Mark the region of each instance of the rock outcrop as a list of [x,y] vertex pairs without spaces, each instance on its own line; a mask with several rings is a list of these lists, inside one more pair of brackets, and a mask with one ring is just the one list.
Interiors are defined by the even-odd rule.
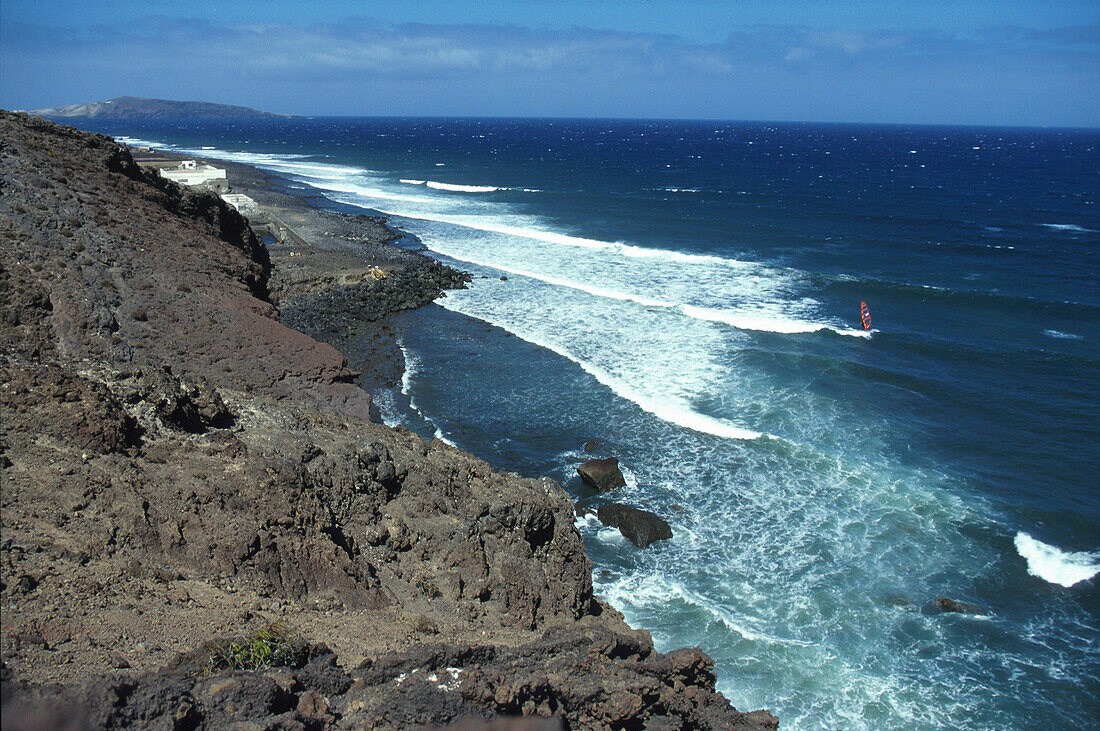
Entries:
[[605,525],[619,529],[620,533],[638,547],[643,548],[658,540],[666,540],[672,538],[673,534],[668,523],[654,513],[616,503],[600,505],[597,511],[597,518]]
[[618,465],[618,459],[614,457],[588,460],[577,468],[577,472],[585,483],[599,492],[605,492],[626,485],[626,481]]
[[[770,714],[740,714],[716,691],[711,661],[698,651],[656,652],[647,633],[633,631],[592,592],[591,565],[573,521],[571,501],[558,484],[500,472],[454,447],[368,421],[369,397],[353,384],[341,352],[283,324],[266,296],[271,263],[246,221],[216,198],[146,175],[112,139],[0,112],[0,310],[2,519],[3,681],[5,728],[78,719],[95,727],[144,726],[221,729],[232,719],[274,728],[405,727],[509,716],[553,717],[572,727],[775,728]],[[308,647],[295,661],[277,668],[197,674],[178,659],[213,637],[250,633],[278,619]],[[411,300],[450,282],[429,279]]]

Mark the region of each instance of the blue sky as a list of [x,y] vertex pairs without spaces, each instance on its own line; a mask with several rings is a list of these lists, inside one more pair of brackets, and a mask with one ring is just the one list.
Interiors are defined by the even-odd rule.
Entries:
[[222,102],[306,115],[577,116],[1069,126],[1100,126],[1100,3],[1095,0],[879,1],[789,0],[785,2],[734,0],[493,0],[337,2],[333,0],[249,2],[237,0],[179,1],[1,0],[0,5],[0,107],[29,109],[129,95]]

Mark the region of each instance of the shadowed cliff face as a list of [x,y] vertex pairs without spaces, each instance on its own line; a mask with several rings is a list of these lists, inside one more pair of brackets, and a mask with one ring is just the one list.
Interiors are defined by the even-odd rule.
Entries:
[[[212,195],[188,191],[144,173],[113,140],[6,113],[0,114],[0,355],[2,359],[3,657],[5,728],[87,718],[96,726],[136,724],[216,729],[231,720],[253,720],[275,728],[402,727],[505,715],[549,716],[570,727],[774,728],[769,714],[741,715],[715,690],[711,661],[699,651],[655,652],[647,633],[632,631],[592,594],[591,572],[566,494],[553,482],[503,474],[461,450],[367,421],[369,398],[353,384],[340,352],[280,323],[265,295],[271,263],[245,220]],[[281,670],[203,672],[193,659],[205,641],[250,633],[279,619],[299,637],[300,652]],[[405,307],[411,300],[393,294],[404,280],[416,298],[426,298],[422,262],[394,268],[385,296]],[[371,298],[371,288],[358,288],[352,302]]]

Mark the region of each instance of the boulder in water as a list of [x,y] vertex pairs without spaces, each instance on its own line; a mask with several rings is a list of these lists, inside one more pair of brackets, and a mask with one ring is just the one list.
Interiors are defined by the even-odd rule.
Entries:
[[936,600],[933,604],[934,608],[943,613],[955,613],[979,615],[988,615],[989,613],[986,609],[978,605],[962,602],[947,597],[943,597]]
[[615,488],[625,486],[626,482],[621,471],[618,466],[618,458],[610,457],[605,459],[594,459],[586,462],[576,469],[584,482],[600,492],[605,492]]
[[618,528],[621,533],[639,548],[644,548],[655,541],[668,539],[672,538],[672,531],[668,523],[654,513],[616,503],[601,505],[597,511],[597,517],[605,525]]

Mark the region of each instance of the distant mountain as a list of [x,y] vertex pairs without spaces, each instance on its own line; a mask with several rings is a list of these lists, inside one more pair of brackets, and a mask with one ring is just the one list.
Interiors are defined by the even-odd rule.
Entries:
[[228,105],[205,102],[183,101],[130,97],[119,97],[104,101],[70,105],[34,110],[31,114],[51,118],[101,118],[126,119],[229,118],[287,118],[293,115],[271,113],[240,106]]

